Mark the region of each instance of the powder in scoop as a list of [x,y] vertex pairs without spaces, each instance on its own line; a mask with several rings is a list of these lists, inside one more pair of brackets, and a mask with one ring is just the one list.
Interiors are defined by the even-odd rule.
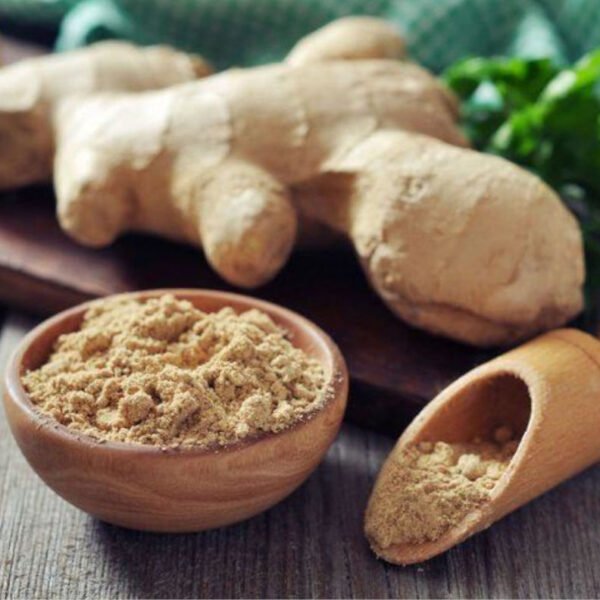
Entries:
[[417,544],[439,539],[451,528],[459,524],[469,513],[479,508],[489,499],[490,493],[508,466],[518,444],[513,438],[512,430],[504,426],[497,429],[491,441],[474,440],[470,443],[420,442],[394,451],[382,470],[368,505],[365,522],[365,532],[375,550],[379,548],[384,549],[394,544]]
[[86,313],[79,331],[60,336],[46,365],[23,376],[24,385],[36,407],[70,429],[99,439],[166,446],[223,446],[263,432],[279,432],[322,408],[325,402],[324,371],[319,362],[292,345],[286,332],[261,311],[251,310],[238,315],[230,307],[208,314],[169,294],[142,302],[126,297],[96,302]]

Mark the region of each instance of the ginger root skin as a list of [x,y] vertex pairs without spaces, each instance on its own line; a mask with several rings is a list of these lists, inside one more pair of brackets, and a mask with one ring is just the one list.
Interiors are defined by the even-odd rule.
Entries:
[[404,39],[392,25],[378,18],[363,16],[349,16],[332,22],[300,40],[293,48],[286,58],[286,62],[291,65],[301,65],[313,63],[320,63],[333,60],[400,59],[406,57],[406,49]]
[[268,281],[283,266],[295,242],[298,215],[291,201],[290,186],[316,176],[331,157],[346,153],[382,126],[424,132],[458,145],[467,143],[455,124],[455,116],[446,99],[447,92],[434,77],[416,65],[385,60],[349,62],[337,61],[293,67],[276,65],[227,72],[168,90],[142,94],[98,95],[66,102],[57,115],[57,148],[55,175],[59,218],[63,229],[82,243],[98,247],[109,243],[126,229],[149,231],[201,245],[211,265],[228,281],[238,286],[254,287]]
[[48,181],[51,177],[54,146],[53,111],[66,97],[105,91],[143,91],[167,87],[206,76],[212,72],[208,64],[199,57],[189,55],[164,46],[142,48],[125,42],[109,41],[98,43],[77,51],[33,58],[0,69],[0,189],[9,189],[29,184]]
[[55,178],[59,219],[64,230],[83,244],[102,247],[127,230],[148,231],[201,246],[214,269],[235,286],[253,287],[268,281],[281,269],[307,224],[311,237],[321,229],[342,235],[354,246],[370,284],[397,316],[418,327],[477,345],[505,344],[565,323],[582,309],[583,246],[578,226],[556,195],[536,177],[505,160],[471,151],[457,124],[457,101],[431,74],[414,64],[389,59],[389,26],[381,25],[382,43],[369,42],[359,51],[347,56],[347,42],[339,43],[340,31],[373,34],[373,22],[345,21],[318,31],[297,46],[288,63],[226,72],[164,90],[139,93],[109,93],[67,98],[53,111],[56,141]]
[[304,182],[294,193],[299,210],[339,230],[351,240],[374,290],[397,315],[415,326],[481,347],[515,342],[564,323],[582,309],[582,286],[584,279],[583,247],[578,224],[557,196],[541,179],[501,158],[449,145],[426,136],[381,130],[371,136],[345,156],[330,162],[327,171],[313,181]]

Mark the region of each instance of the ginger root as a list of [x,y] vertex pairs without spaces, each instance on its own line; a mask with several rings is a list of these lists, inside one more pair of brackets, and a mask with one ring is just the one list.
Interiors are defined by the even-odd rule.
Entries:
[[97,246],[108,244],[126,229],[147,230],[202,245],[210,263],[224,278],[237,285],[252,287],[269,280],[284,264],[296,238],[297,212],[293,203],[293,186],[317,176],[331,157],[347,153],[382,126],[421,131],[459,145],[465,141],[454,125],[454,112],[438,82],[418,66],[390,61],[358,61],[351,63],[337,61],[291,68],[283,64],[229,72],[186,85],[148,94],[98,95],[66,102],[57,116],[57,150],[55,176],[59,217],[63,228],[82,243]]
[[303,183],[295,194],[299,208],[309,216],[339,230],[351,239],[371,284],[389,307],[405,321],[427,330],[480,346],[509,343],[560,325],[582,309],[581,287],[584,276],[581,235],[577,224],[556,195],[539,178],[501,158],[449,145],[425,136],[396,131],[378,131],[341,158],[333,159],[320,177]]
[[51,176],[54,141],[52,122],[54,109],[68,96],[104,91],[141,91],[162,88],[192,80],[209,74],[212,70],[202,59],[162,46],[140,48],[126,42],[100,42],[87,48],[67,53],[29,59],[3,68],[0,72],[0,190],[48,180]]
[[428,72],[414,64],[389,59],[402,53],[403,41],[381,21],[352,18],[334,23],[301,41],[284,64],[230,71],[163,90],[143,93],[110,93],[68,98],[56,105],[54,124],[56,139],[55,178],[59,219],[64,230],[85,245],[105,246],[126,230],[148,231],[201,246],[210,264],[230,283],[251,288],[271,279],[283,265],[307,222],[344,235],[354,246],[371,285],[394,312],[412,325],[479,345],[507,343],[565,323],[581,309],[584,271],[581,237],[577,224],[554,193],[533,175],[504,160],[470,150],[456,125],[457,105],[452,95]]
[[352,16],[334,21],[299,41],[287,57],[286,62],[292,65],[296,65],[335,60],[394,59],[401,59],[405,57],[406,51],[404,40],[398,33],[393,26],[378,18],[359,16]]

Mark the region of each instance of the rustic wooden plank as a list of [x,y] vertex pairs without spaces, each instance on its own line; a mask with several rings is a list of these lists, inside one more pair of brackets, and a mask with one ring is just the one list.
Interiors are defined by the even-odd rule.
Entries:
[[[234,527],[192,535],[159,535],[129,531],[98,522],[66,504],[37,479],[19,453],[0,410],[0,598],[87,598],[296,597],[419,598],[482,597],[583,598],[600,596],[600,467],[595,467],[553,491],[452,551],[423,565],[403,568],[389,566],[373,557],[362,535],[362,513],[375,475],[394,440],[347,424],[323,463],[305,485],[274,509]],[[34,322],[32,318],[10,314],[0,335],[0,369],[2,373],[11,350]]]

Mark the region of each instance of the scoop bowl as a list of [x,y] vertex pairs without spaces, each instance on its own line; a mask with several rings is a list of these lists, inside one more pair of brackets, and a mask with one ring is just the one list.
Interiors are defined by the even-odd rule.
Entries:
[[389,465],[403,448],[424,441],[467,442],[479,436],[487,440],[498,426],[507,425],[516,434],[519,445],[506,470],[492,491],[487,502],[469,514],[437,540],[417,544],[397,543],[383,548],[372,538],[371,546],[377,555],[392,563],[404,565],[422,562],[442,553],[473,535],[489,527],[501,518],[600,460],[600,342],[586,333],[572,329],[561,329],[547,333],[468,372],[444,390],[421,411],[401,436],[381,470],[379,478],[384,477]]

